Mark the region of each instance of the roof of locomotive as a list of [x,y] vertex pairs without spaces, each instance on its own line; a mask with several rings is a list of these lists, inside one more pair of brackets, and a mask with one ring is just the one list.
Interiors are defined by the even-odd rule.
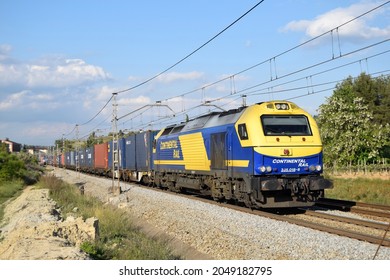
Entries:
[[291,109],[301,109],[293,103],[288,101],[284,101],[274,100],[275,101],[262,102],[247,106],[240,107],[238,108],[220,112],[212,112],[208,114],[200,116],[191,120],[182,123],[169,126],[164,129],[162,135],[165,135],[191,131],[206,128],[219,126],[236,123],[246,109],[256,106],[261,106],[265,110],[275,111],[274,105],[277,103],[288,103]]
[[212,112],[208,114],[200,116],[196,118],[192,119],[187,122],[173,125],[166,127],[162,135],[173,134],[181,132],[185,132],[203,128],[212,127],[229,124],[235,123],[239,118],[246,107],[239,107],[241,108],[232,109],[227,111],[217,112]]
[[227,111],[217,112],[213,112],[209,114],[196,118],[187,122],[181,131],[183,132],[203,128],[212,127],[229,124],[234,123],[236,122],[241,115],[242,111],[247,107],[239,107],[241,108],[234,109]]

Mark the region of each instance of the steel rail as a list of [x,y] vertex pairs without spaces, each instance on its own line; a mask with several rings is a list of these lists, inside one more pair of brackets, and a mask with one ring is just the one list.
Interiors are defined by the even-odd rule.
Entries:
[[[325,225],[285,216],[286,215],[281,215],[259,210],[254,210],[235,205],[218,203],[214,201],[206,200],[206,202],[213,204],[217,204],[223,207],[236,210],[242,212],[264,217],[279,221],[288,222],[288,223],[328,233],[359,240],[387,247],[390,247],[390,239],[375,236],[357,232]],[[204,201],[206,199],[196,198],[199,200]],[[384,226],[387,228],[387,225]]]
[[388,224],[371,221],[347,217],[340,216],[336,215],[309,210],[305,209],[305,214],[308,215],[315,217],[341,222],[352,224],[360,226],[382,230],[387,230],[388,226]]
[[250,214],[272,219],[275,220],[289,223],[308,228],[341,236],[368,242],[381,246],[390,247],[390,239],[384,237],[379,237],[356,232],[339,228],[332,227],[321,224],[306,221],[299,219],[294,218],[284,215],[276,214],[260,210],[256,210],[248,208],[242,206],[219,202],[200,196],[189,195],[181,193],[169,192],[155,188],[140,186],[138,183],[137,186],[146,189],[159,192],[163,192],[172,195],[178,195],[186,198],[200,201],[230,209]]
[[343,200],[339,199],[325,198],[320,198],[318,203],[330,204],[341,205],[339,206],[343,205],[346,207],[352,207],[354,206],[367,208],[378,209],[388,211],[390,211],[390,205],[378,204],[373,204],[355,201]]
[[[390,218],[390,206],[386,205],[376,204],[371,204],[367,203],[350,201],[333,199],[322,198],[315,204],[318,206],[322,206],[334,208],[339,209],[343,211],[348,211],[354,213],[364,214],[374,216],[386,218]],[[371,209],[383,210],[382,211],[370,210]]]

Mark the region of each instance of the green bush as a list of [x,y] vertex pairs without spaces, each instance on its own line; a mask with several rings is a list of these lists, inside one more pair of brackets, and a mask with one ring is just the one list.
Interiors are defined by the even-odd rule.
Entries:
[[26,168],[24,162],[17,157],[16,155],[12,154],[7,151],[6,145],[2,144],[1,146],[0,144],[0,181],[8,181],[23,178]]
[[0,148],[0,182],[9,182],[15,180],[24,180],[25,184],[30,185],[36,183],[43,172],[43,169],[38,165],[38,161],[36,157],[32,155],[26,153],[12,154],[8,152],[7,146],[3,143],[1,143]]

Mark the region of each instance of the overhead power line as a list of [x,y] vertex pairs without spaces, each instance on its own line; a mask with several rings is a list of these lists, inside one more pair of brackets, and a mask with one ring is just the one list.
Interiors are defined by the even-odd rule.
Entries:
[[[328,34],[332,34],[332,32],[336,31],[340,28],[364,16],[377,10],[390,3],[390,1],[386,1],[386,2],[379,5],[339,25],[319,35],[281,52],[274,56],[266,59],[251,66],[235,73],[231,75],[205,85],[194,89],[163,100],[161,100],[165,102],[178,97],[183,97],[192,93],[203,90],[207,88],[242,74],[262,65],[269,63],[276,63],[276,59],[289,53],[299,48],[309,44]],[[313,65],[306,68],[301,69],[296,72],[287,74],[288,75],[273,77],[271,80],[261,83],[264,84],[268,83],[274,80],[280,79],[285,77],[314,67],[319,65]],[[335,58],[334,54],[329,60],[324,61],[319,64],[321,64],[335,60],[352,54],[355,52],[363,50],[364,49],[359,49],[352,52],[341,54]],[[387,39],[372,45],[366,46],[366,49],[389,41],[390,39]],[[276,69],[273,70],[276,72]]]
[[121,93],[129,91],[139,87],[153,80],[172,69],[173,68],[184,61],[204,47],[210,43],[235,24],[243,18],[258,6],[266,0],[261,0],[255,5],[242,15],[226,27],[221,31],[215,35],[210,39],[204,43],[199,47],[169,67],[148,79],[136,85],[126,89],[117,92],[117,93]]
[[[126,89],[117,91],[116,94],[117,94],[129,91],[139,87],[153,80],[172,69],[173,68],[184,61],[214,40],[231,27],[243,18],[258,6],[266,0],[261,0],[246,12],[226,27],[221,31],[215,35],[210,39],[204,43],[199,47],[169,67],[148,79],[136,85]],[[88,124],[98,116],[110,102],[112,98],[112,95],[111,97],[107,102],[99,111],[96,115],[86,122],[81,124],[80,126]],[[67,135],[71,134],[74,130],[74,129],[69,133]]]
[[100,110],[96,115],[86,122],[79,125],[80,126],[81,126],[85,125],[89,123],[97,117],[106,107],[112,99],[114,95],[112,95],[108,101],[106,103]]
[[[276,55],[269,59],[267,59],[241,71],[237,72],[229,77],[224,78],[196,89],[183,93],[179,95],[162,100],[164,102],[177,97],[182,97],[186,95],[206,88],[221,82],[232,78],[233,77],[244,73],[263,64],[275,62],[275,59],[320,38],[327,34],[332,34],[333,30],[338,32],[339,28],[348,24],[355,20],[372,12],[390,3],[390,0],[376,7],[328,31],[298,45],[284,51]],[[381,44],[387,43],[390,39],[385,39],[385,40],[345,53],[342,54],[340,50],[340,56],[334,56],[330,59],[325,60],[286,74],[274,77],[270,81],[266,81],[238,91],[234,91],[234,94],[229,94],[230,97],[235,95],[255,88],[268,83],[283,79],[294,74],[300,73],[305,70],[308,70],[323,64],[340,59],[355,53],[375,46]],[[205,43],[182,59],[163,71],[148,79],[132,87],[116,92],[119,93],[126,92],[141,86],[149,82],[170,70],[194,54],[215,39],[249,13],[265,0],[262,0],[228,26],[218,33]],[[257,90],[246,93],[253,94],[258,93],[262,90]],[[84,124],[88,123],[94,119],[104,108],[104,106],[96,116]],[[120,118],[124,118],[128,115],[125,115]],[[216,100],[212,100],[209,102],[213,102]],[[110,102],[110,99],[105,106]],[[275,76],[276,74],[276,68],[275,70]],[[219,100],[224,98],[218,98]]]

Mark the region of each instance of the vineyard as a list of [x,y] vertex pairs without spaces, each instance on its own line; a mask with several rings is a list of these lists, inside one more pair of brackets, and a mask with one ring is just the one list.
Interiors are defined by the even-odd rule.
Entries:
[[388,159],[382,159],[382,160],[372,164],[368,164],[364,161],[360,161],[357,165],[349,165],[341,167],[325,167],[326,173],[331,176],[347,178],[356,177],[375,178],[389,180],[390,178],[390,164]]

